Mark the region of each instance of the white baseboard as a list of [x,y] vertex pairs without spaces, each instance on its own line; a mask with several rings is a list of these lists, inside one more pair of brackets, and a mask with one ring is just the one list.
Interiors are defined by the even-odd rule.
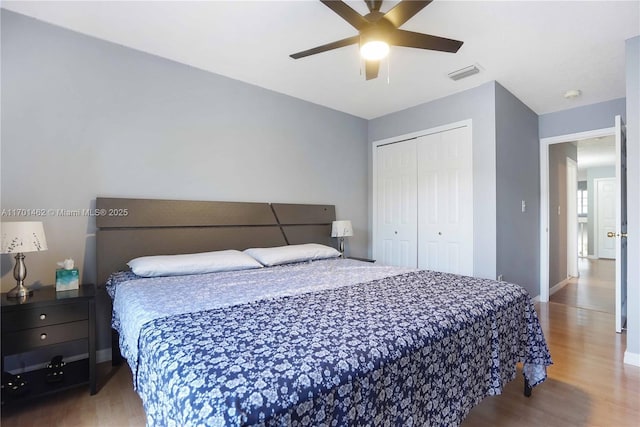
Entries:
[[549,293],[550,296],[557,292],[567,285],[572,278],[573,277],[567,277],[567,278],[553,286],[554,287],[550,288]]
[[624,356],[624,363],[627,364],[636,366],[640,367],[640,354],[636,353],[632,353],[628,351],[625,351]]
[[540,295],[536,295],[538,296],[533,297],[530,299],[533,304],[539,303],[540,301]]

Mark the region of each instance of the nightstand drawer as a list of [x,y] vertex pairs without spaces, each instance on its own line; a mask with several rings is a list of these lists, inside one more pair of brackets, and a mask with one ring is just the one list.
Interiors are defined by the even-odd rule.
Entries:
[[3,333],[8,332],[59,324],[88,319],[88,306],[86,302],[79,302],[75,303],[61,304],[56,305],[46,306],[36,309],[22,310],[2,313],[2,329]]
[[88,337],[88,320],[74,322],[23,330],[15,332],[5,333],[2,334],[2,351],[4,355],[19,353],[31,350],[37,347],[81,339]]

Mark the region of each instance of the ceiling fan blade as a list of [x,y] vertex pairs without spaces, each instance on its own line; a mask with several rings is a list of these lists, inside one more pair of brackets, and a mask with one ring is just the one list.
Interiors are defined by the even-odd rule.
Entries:
[[379,11],[382,3],[382,0],[365,0],[366,3],[370,12]]
[[366,80],[369,80],[377,78],[378,76],[380,61],[368,60],[366,61],[365,62],[365,70]]
[[399,27],[414,16],[421,10],[432,2],[432,0],[403,0],[386,13],[384,17],[389,21],[397,28]]
[[359,43],[360,35],[347,38],[323,45],[310,49],[292,54],[289,56],[294,59],[297,59],[316,54],[335,49],[347,46],[353,44]]
[[390,44],[397,46],[409,47],[454,53],[458,51],[464,42],[456,40],[430,35],[402,30],[395,30],[389,37]]
[[369,23],[365,18],[345,3],[339,0],[321,0],[321,2],[331,9],[351,25],[357,29],[361,30],[366,27]]

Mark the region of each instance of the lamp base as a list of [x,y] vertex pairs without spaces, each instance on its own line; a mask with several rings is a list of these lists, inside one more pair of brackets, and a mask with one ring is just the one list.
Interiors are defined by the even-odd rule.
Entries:
[[34,293],[24,286],[24,281],[26,277],[27,273],[26,266],[24,262],[25,257],[23,253],[17,253],[15,257],[16,263],[13,272],[14,277],[17,281],[17,285],[7,293],[7,298],[15,298],[25,300]]
[[18,285],[14,287],[14,288],[7,292],[7,298],[16,298],[23,299],[33,295],[33,291],[28,289],[22,284],[18,284]]

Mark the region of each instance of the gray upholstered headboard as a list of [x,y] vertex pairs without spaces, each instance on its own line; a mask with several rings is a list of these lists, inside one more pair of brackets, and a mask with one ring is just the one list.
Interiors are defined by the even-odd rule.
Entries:
[[97,248],[97,283],[103,285],[111,272],[126,269],[127,261],[140,256],[191,253],[229,249],[243,250],[250,247],[266,247],[305,243],[319,243],[336,247],[336,242],[330,236],[332,222],[335,218],[335,205],[279,204],[240,202],[193,201],[146,199],[109,198],[97,197],[96,208],[100,213],[96,220],[98,230],[96,234]]

